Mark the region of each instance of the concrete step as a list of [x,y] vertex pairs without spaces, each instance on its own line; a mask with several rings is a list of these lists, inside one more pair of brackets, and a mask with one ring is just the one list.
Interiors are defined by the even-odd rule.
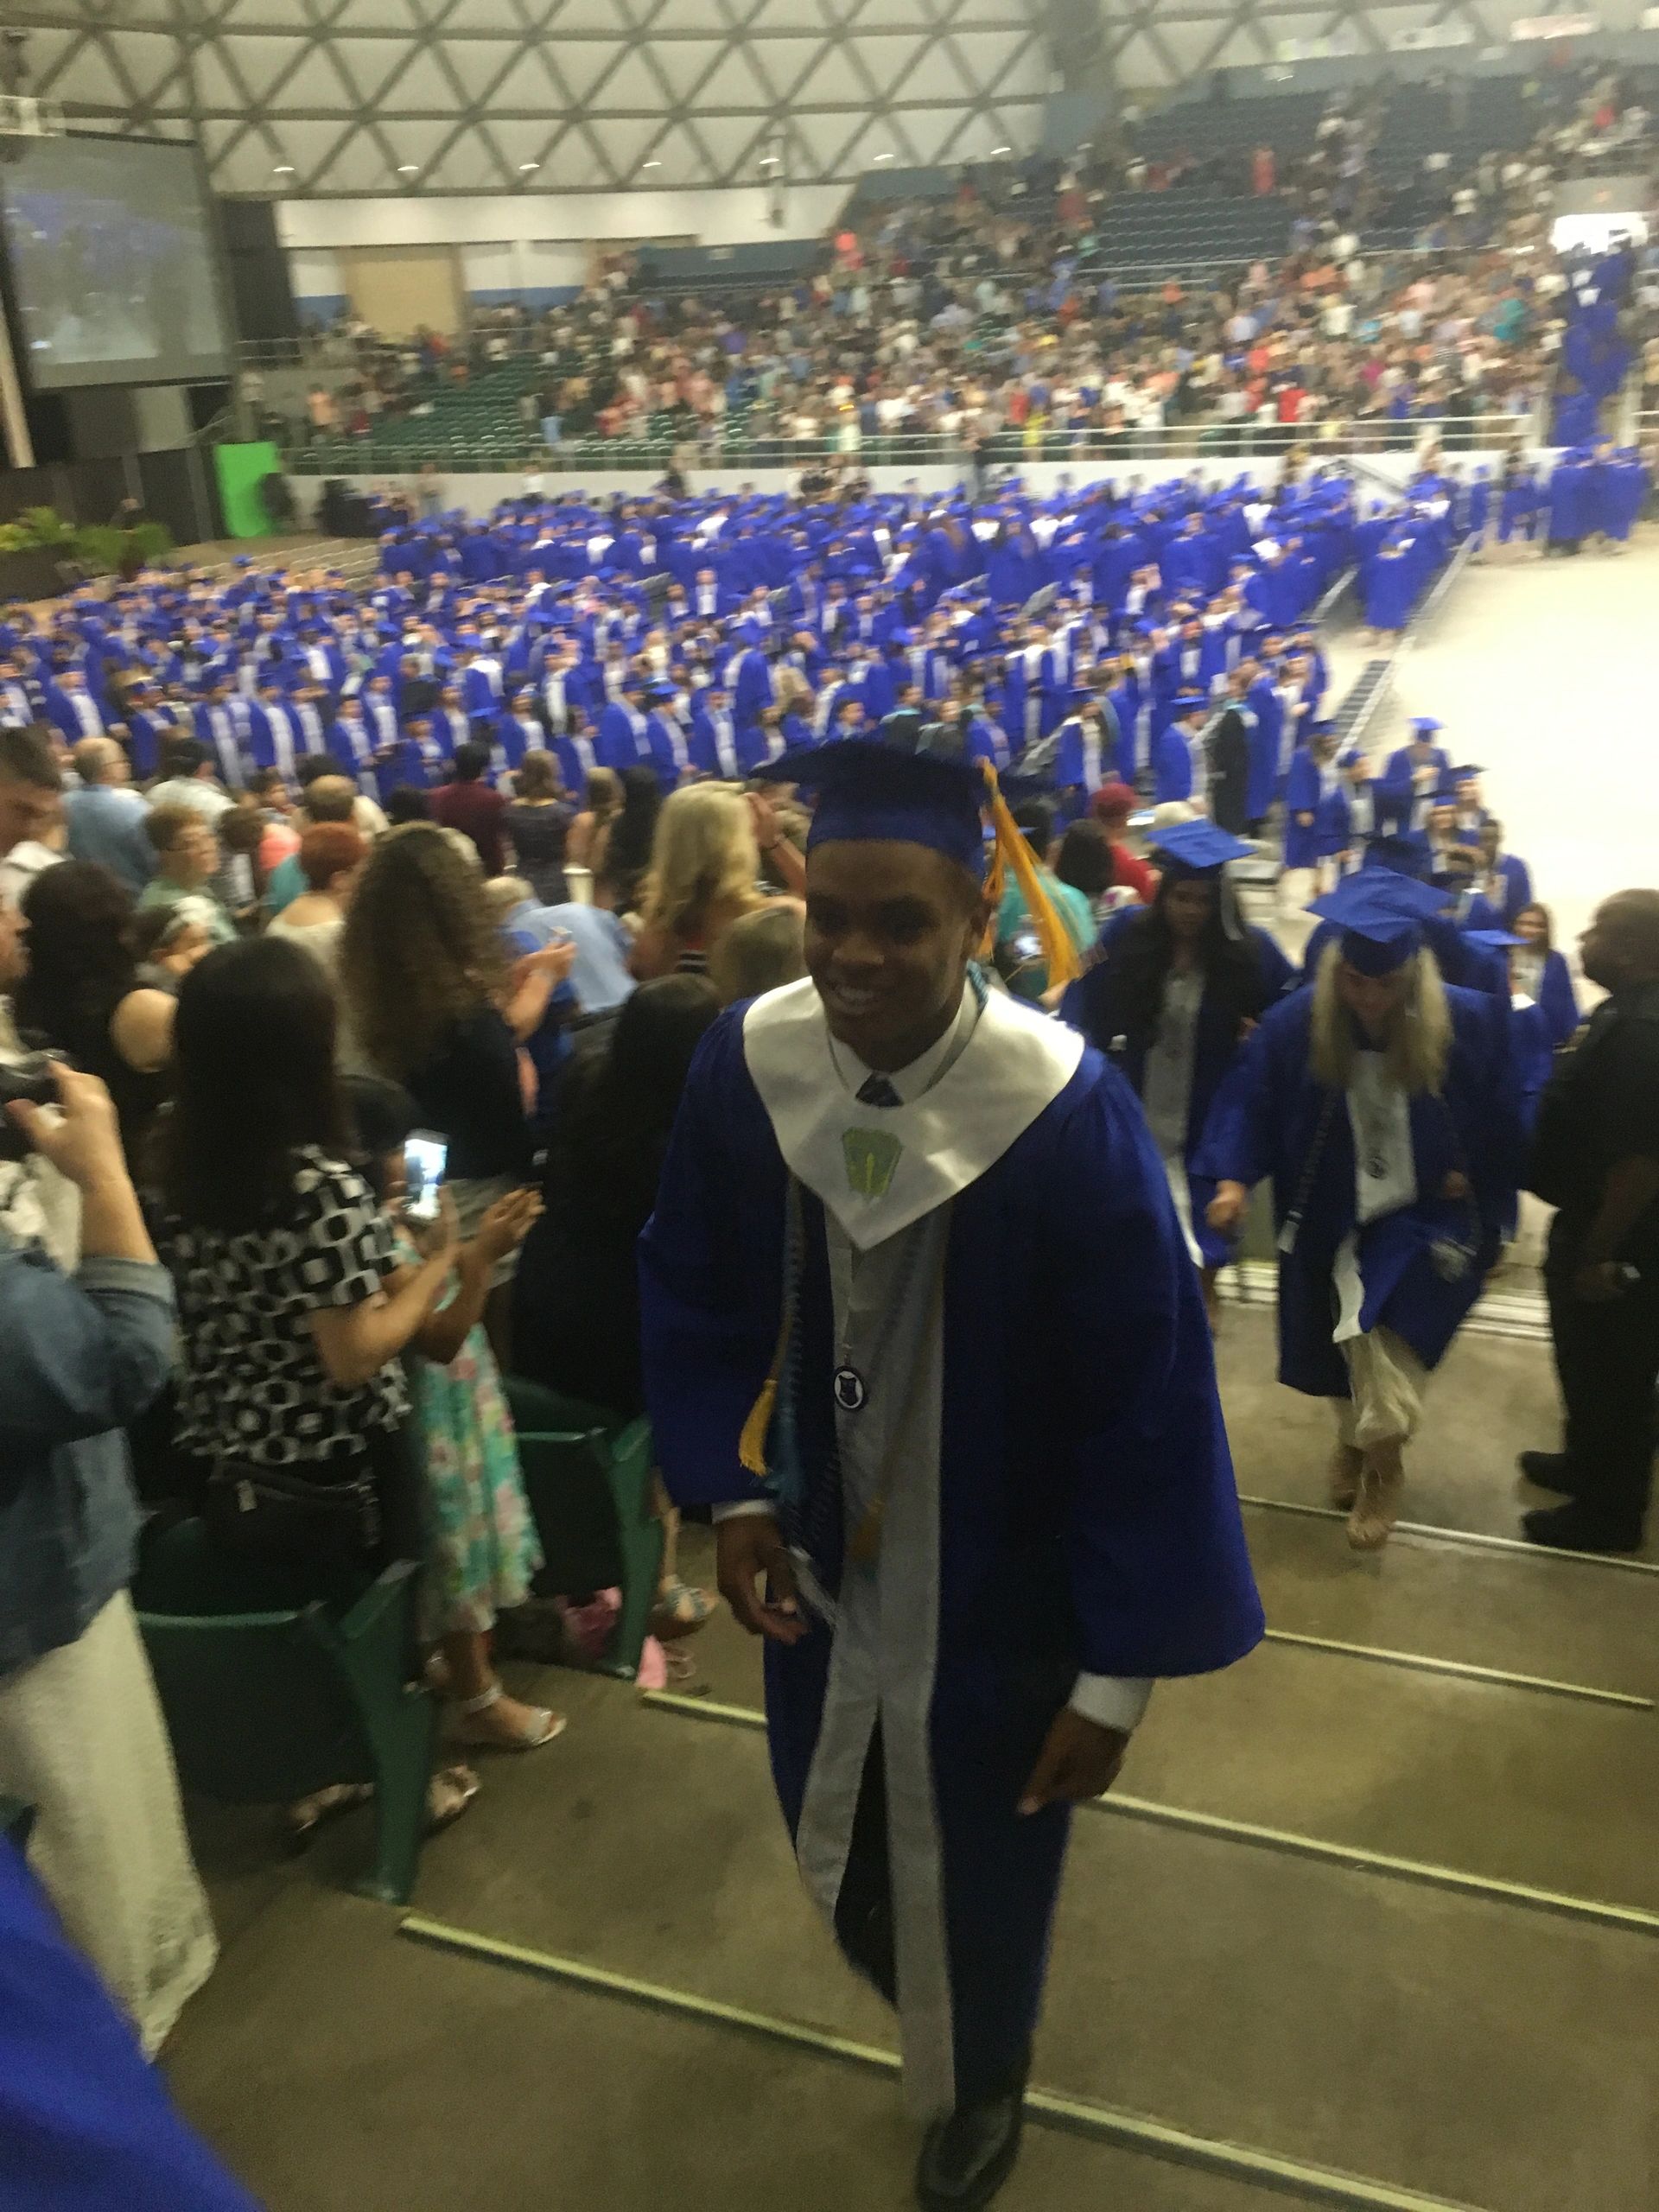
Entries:
[[[1633,2088],[1628,2042],[1659,2013],[1659,1942],[1218,1840],[1084,1813],[1077,1818],[1035,2076],[1040,2084],[1261,2149],[1500,2212],[1647,2212],[1648,2100]],[[760,1736],[647,1712],[620,1692],[585,1706],[557,1753],[499,1771],[472,1817],[466,1859],[442,1848],[430,1854],[417,1905],[436,1919],[891,2048],[891,2024],[879,2002],[847,1972],[800,1889],[771,1792]],[[1277,1729],[1251,1731],[1257,1756],[1296,1726],[1276,1692]]]

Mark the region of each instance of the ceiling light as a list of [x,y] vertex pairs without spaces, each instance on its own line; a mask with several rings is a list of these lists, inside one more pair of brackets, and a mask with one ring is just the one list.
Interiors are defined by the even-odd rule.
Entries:
[[290,175],[296,173],[294,165],[289,164],[278,164],[274,168],[273,174],[280,175]]
[[398,165],[397,173],[402,175],[410,175],[418,174],[418,165],[411,163]]
[[642,171],[659,168],[662,165],[660,160],[653,159],[644,162],[641,165]]
[[529,161],[519,163],[518,168],[521,173],[529,173],[537,170],[541,165],[537,161]]
[[1000,156],[1010,155],[1013,149],[1009,145],[1002,145],[991,149],[991,157],[995,158]]
[[872,158],[874,162],[883,162],[892,161],[894,157],[891,151],[876,153]]

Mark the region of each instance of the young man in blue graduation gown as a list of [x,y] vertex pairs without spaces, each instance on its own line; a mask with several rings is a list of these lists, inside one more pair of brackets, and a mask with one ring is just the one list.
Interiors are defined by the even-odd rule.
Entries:
[[1452,767],[1449,753],[1433,741],[1443,726],[1435,717],[1424,715],[1413,718],[1411,741],[1389,755],[1379,785],[1390,830],[1401,834],[1421,830]]
[[[983,882],[981,769],[854,740],[781,761],[778,772],[823,794],[808,840],[808,979],[723,1015],[695,1061],[640,1255],[645,1387],[664,1476],[675,1497],[715,1509],[721,1589],[743,1624],[764,1637],[773,1774],[805,1881],[849,1957],[897,2005],[911,2101],[930,2124],[917,2190],[925,2207],[982,2206],[1013,2164],[1071,1803],[1109,1788],[1156,1677],[1224,1667],[1253,1648],[1262,1626],[1240,1526],[1199,1289],[1141,1114],[1120,1076],[1074,1032],[988,990],[977,966],[998,887]],[[1020,876],[1058,978],[1075,972],[1065,937],[999,800],[999,847]]]
[[1417,1427],[1425,1384],[1479,1294],[1516,1204],[1521,1135],[1506,1003],[1444,984],[1422,934],[1438,894],[1408,879],[1371,868],[1347,879],[1313,909],[1338,926],[1313,983],[1268,1011],[1221,1089],[1193,1166],[1217,1185],[1209,1224],[1224,1235],[1236,1230],[1253,1185],[1271,1176],[1279,1249],[1280,1379],[1294,1389],[1335,1402],[1339,1440],[1332,1470],[1332,1500],[1350,1509],[1349,1541],[1358,1550],[1383,1546],[1399,1512],[1404,1448]]

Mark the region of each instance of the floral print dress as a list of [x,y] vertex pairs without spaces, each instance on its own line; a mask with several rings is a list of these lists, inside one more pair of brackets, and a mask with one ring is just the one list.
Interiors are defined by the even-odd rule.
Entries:
[[[499,1612],[524,1604],[543,1558],[522,1481],[512,1422],[485,1330],[480,1324],[471,1330],[455,1359],[445,1366],[412,1353],[408,1359],[415,1426],[423,1466],[427,1554],[423,1611],[428,1636],[488,1632]],[[439,1310],[454,1296],[453,1279]],[[419,1262],[412,1247],[399,1256]]]

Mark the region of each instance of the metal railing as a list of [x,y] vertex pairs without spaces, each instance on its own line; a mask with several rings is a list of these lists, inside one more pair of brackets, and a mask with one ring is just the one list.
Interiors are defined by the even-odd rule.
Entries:
[[[933,434],[865,437],[849,445],[837,433],[810,439],[746,436],[737,429],[717,439],[645,435],[583,436],[548,446],[529,431],[507,426],[480,433],[461,429],[425,435],[401,428],[391,437],[331,438],[290,445],[284,457],[289,472],[302,476],[403,474],[431,463],[450,473],[500,473],[522,469],[565,476],[598,470],[664,469],[677,458],[684,468],[801,469],[834,459],[849,467],[972,467],[972,455],[959,436]],[[1280,456],[1300,449],[1313,463],[1351,455],[1413,454],[1432,435],[1446,454],[1508,448],[1532,442],[1535,418],[1530,410],[1392,420],[1370,417],[1296,425],[1210,419],[1112,433],[1097,429],[1046,430],[1035,439],[1012,429],[994,434],[979,448],[984,467],[1002,469],[1040,462],[1069,466],[1160,461],[1207,463]]]

